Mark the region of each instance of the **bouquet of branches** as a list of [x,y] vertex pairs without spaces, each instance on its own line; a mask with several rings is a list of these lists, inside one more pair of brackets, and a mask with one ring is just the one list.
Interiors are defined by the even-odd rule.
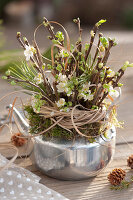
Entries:
[[[21,66],[19,66],[15,69],[11,67],[3,78],[9,80],[12,85],[18,84],[28,91],[32,91],[32,95],[28,104],[24,106],[25,114],[29,121],[31,134],[43,134],[44,138],[64,138],[70,140],[77,138],[84,137],[91,141],[93,140],[101,134],[106,135],[107,130],[113,126],[111,125],[119,125],[116,116],[116,105],[115,103],[120,94],[115,88],[119,88],[123,85],[119,82],[127,67],[133,67],[128,61],[115,73],[107,64],[111,48],[116,45],[115,39],[105,38],[102,33],[98,33],[98,42],[96,46],[94,45],[94,41],[99,28],[107,20],[101,20],[95,24],[90,33],[89,43],[83,44],[82,39],[82,31],[79,18],[73,20],[77,25],[79,32],[79,36],[77,41],[74,46],[70,42],[69,36],[65,28],[57,22],[49,21],[45,18],[44,18],[42,23],[35,29],[33,43],[31,46],[26,37],[22,37],[20,32],[17,33],[17,39],[21,46],[24,50],[24,54],[27,62],[23,62]],[[51,52],[51,60],[42,55],[36,41],[36,31],[43,25],[48,31],[50,35],[48,38],[52,41]],[[63,32],[59,31],[55,33],[53,24],[60,26],[63,30]],[[95,51],[92,56],[92,47],[95,46]]]

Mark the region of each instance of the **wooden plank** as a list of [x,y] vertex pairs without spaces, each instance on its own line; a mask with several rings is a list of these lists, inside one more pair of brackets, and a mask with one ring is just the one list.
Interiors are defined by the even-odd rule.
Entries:
[[133,144],[125,144],[121,145],[117,145],[115,154],[114,159],[104,171],[99,175],[97,177],[82,181],[62,181],[51,178],[44,175],[40,172],[39,172],[35,166],[34,164],[33,166],[30,159],[24,160],[24,164],[21,159],[17,159],[17,163],[22,162],[21,165],[41,177],[41,183],[62,194],[71,200],[103,200],[103,198],[107,200],[113,199],[114,200],[132,200],[133,198],[133,186],[126,190],[118,191],[114,191],[110,190],[110,185],[107,179],[107,175],[115,168],[120,168],[124,169],[127,173],[127,178],[129,178],[133,172],[128,166],[127,168],[127,158],[133,151]]

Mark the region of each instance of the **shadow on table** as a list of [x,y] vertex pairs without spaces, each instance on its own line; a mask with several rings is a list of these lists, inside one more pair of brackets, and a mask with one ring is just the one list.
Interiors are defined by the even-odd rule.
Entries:
[[[110,189],[110,185],[108,182],[106,177],[104,173],[101,174],[101,175],[94,178],[91,178],[87,180],[81,181],[62,181],[51,178],[41,174],[40,172],[37,172],[37,175],[41,176],[41,181],[39,182],[54,190],[60,193],[71,200],[103,200],[104,197],[105,199],[106,200],[111,200],[109,199],[116,200],[132,200],[133,198],[133,189],[131,185],[128,189],[125,189],[121,191],[115,191]],[[130,170],[127,176],[129,176],[130,178],[131,172]]]

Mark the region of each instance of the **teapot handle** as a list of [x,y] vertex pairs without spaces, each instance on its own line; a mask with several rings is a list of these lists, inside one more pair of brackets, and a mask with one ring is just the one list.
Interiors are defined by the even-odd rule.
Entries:
[[[107,138],[102,135],[100,135],[103,140],[105,141],[109,141],[114,137],[116,136],[116,130],[114,125],[112,125],[112,126],[108,131],[108,138]],[[110,108],[115,105],[120,101],[121,95],[121,89],[119,86],[119,96],[113,101],[109,107],[106,115],[108,119],[108,116],[111,110]]]
[[107,112],[107,116],[108,115],[110,111],[110,108],[115,105],[119,103],[121,97],[122,91],[121,93],[121,88],[119,86],[119,95],[111,104],[108,109],[109,111]]

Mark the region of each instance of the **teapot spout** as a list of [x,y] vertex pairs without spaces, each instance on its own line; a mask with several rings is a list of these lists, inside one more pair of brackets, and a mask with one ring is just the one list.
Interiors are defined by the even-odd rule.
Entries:
[[10,104],[7,108],[8,109],[12,109],[12,107],[13,107],[13,117],[16,122],[17,122],[17,126],[18,125],[20,130],[22,130],[20,131],[25,133],[28,132],[29,126],[29,124],[28,124],[24,115],[23,111],[19,111],[14,107],[13,106],[14,105]]

